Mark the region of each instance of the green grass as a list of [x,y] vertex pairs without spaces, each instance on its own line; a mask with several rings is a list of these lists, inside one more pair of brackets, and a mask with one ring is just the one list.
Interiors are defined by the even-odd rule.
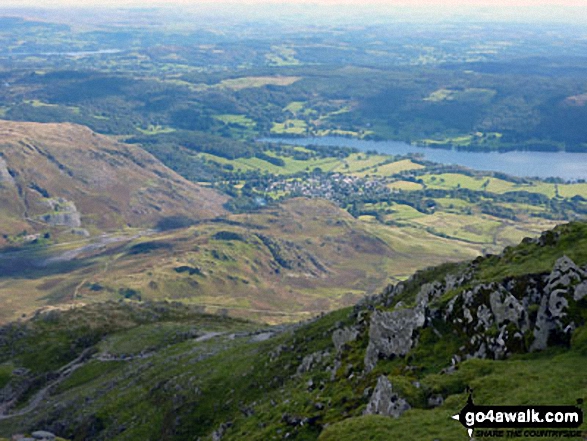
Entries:
[[296,134],[300,135],[306,133],[308,128],[307,124],[304,120],[296,119],[289,119],[282,123],[278,123],[274,122],[270,132],[277,135],[282,134]]
[[[542,353],[515,357],[511,360],[499,361],[473,359],[463,362],[455,373],[448,375],[429,375],[420,380],[423,389],[433,393],[442,393],[446,402],[440,407],[433,409],[413,409],[407,412],[398,419],[375,416],[362,416],[344,420],[325,429],[319,437],[319,441],[347,441],[400,439],[410,441],[418,441],[426,439],[460,439],[467,436],[464,428],[449,417],[459,412],[466,403],[465,387],[470,386],[474,391],[475,404],[483,405],[574,405],[577,398],[587,396],[587,384],[581,368],[587,360],[587,356],[572,352],[559,353],[555,350]],[[522,438],[534,440],[538,438]],[[490,438],[475,438],[485,440]]]
[[[369,308],[347,308],[290,328],[263,342],[254,342],[247,336],[230,338],[229,333],[253,328],[251,324],[212,316],[201,316],[178,305],[107,304],[104,310],[97,307],[67,312],[50,320],[34,319],[31,325],[42,330],[18,349],[43,356],[42,348],[59,335],[67,346],[97,329],[103,333],[95,344],[97,349],[121,353],[137,348],[153,347],[156,351],[151,357],[124,362],[89,362],[58,387],[38,412],[16,420],[0,421],[0,434],[7,434],[15,427],[34,424],[46,417],[48,408],[76,421],[85,421],[86,415],[95,415],[97,426],[109,430],[103,437],[124,440],[170,433],[177,439],[200,437],[206,439],[225,422],[232,422],[222,437],[227,440],[263,440],[287,437],[308,440],[386,440],[461,439],[467,435],[461,425],[449,418],[465,406],[467,386],[473,389],[476,405],[568,405],[587,395],[587,382],[582,368],[587,361],[587,328],[583,326],[574,331],[570,348],[556,347],[542,352],[517,355],[502,361],[471,359],[461,363],[453,373],[440,372],[469,337],[454,334],[455,325],[438,319],[420,332],[418,345],[408,356],[380,361],[371,373],[362,373],[363,359],[368,340]],[[540,273],[542,266],[551,269],[555,258],[565,253],[582,265],[587,263],[587,223],[563,226],[544,236],[545,247],[527,243],[506,251],[503,258],[478,258],[474,279],[481,282],[497,277],[492,271],[509,270],[499,277]],[[395,390],[408,400],[412,408],[398,419],[362,415],[369,397],[365,390],[374,386],[380,374],[390,378]],[[421,272],[408,282],[396,301],[411,304],[421,285],[464,270],[470,264],[447,264]],[[335,357],[332,339],[334,329],[359,323],[362,317],[365,325],[359,325],[362,334],[339,355],[340,367],[331,374],[326,367],[333,367]],[[177,340],[177,334],[193,328],[224,331],[225,335],[203,342],[190,338]],[[391,243],[394,247],[394,262],[398,266],[414,238],[397,236]],[[321,353],[324,358],[305,373],[296,373],[306,355]],[[435,409],[428,409],[427,398],[433,394],[442,394],[445,403]],[[310,419],[304,424],[287,424],[291,418]],[[382,240],[388,231],[378,230]],[[21,358],[15,357],[14,366],[19,365]],[[113,432],[122,425],[125,432]]]
[[[551,270],[555,261],[564,254],[580,265],[585,265],[587,261],[587,225],[583,223],[573,223],[559,226],[552,232],[546,232],[544,235],[547,246],[541,247],[533,243],[522,243],[518,247],[506,249],[502,258],[495,256],[483,259],[480,265],[480,280],[498,280],[506,277],[532,273],[546,272]],[[567,232],[559,239],[556,232]]]
[[137,127],[137,130],[143,134],[148,135],[153,135],[176,132],[174,128],[157,125],[150,125],[145,129]]
[[75,114],[79,114],[80,112],[80,108],[76,106],[61,106],[57,104],[52,104],[48,103],[38,100],[30,100],[26,101],[23,101],[27,104],[29,104],[34,107],[47,107],[56,108],[61,107],[67,109],[73,113]]
[[446,100],[453,95],[455,91],[448,89],[441,88],[433,92],[426,98],[424,98],[424,102],[425,101],[437,102]]
[[427,215],[418,211],[414,208],[410,206],[402,204],[394,204],[392,207],[393,213],[386,216],[386,220],[401,221],[410,220],[420,218]]
[[295,114],[299,112],[304,108],[305,104],[305,102],[295,101],[287,105],[287,106],[282,110],[291,112]]
[[295,58],[296,53],[294,48],[283,45],[279,46],[276,45],[271,47],[272,52],[265,55],[268,64],[274,66],[292,66],[301,65],[300,61]]
[[292,76],[251,76],[247,77],[243,77],[224,80],[219,83],[215,87],[231,89],[232,90],[240,90],[248,88],[255,88],[262,87],[267,85],[288,86],[300,80],[302,77]]
[[253,128],[256,126],[256,123],[245,115],[235,114],[222,114],[220,115],[216,115],[213,117],[227,124],[238,124],[246,127]]
[[473,139],[473,135],[460,135],[462,136],[450,137],[439,140],[435,139],[424,139],[420,141],[423,144],[428,146],[441,145],[469,146]]
[[[457,173],[445,173],[443,174],[435,174],[425,175],[421,177],[428,188],[448,189],[447,190],[459,188],[474,190],[478,191],[482,190],[495,193],[500,194],[510,191],[515,191],[519,190],[516,184],[496,178],[490,177],[473,177]],[[542,192],[537,188],[532,190],[528,189],[527,191],[532,191],[538,193]]]
[[475,216],[456,214],[441,212],[436,213],[415,219],[415,222],[440,234],[450,237],[475,243],[493,243],[494,237],[497,232],[497,228],[501,226],[500,222],[485,216]]
[[0,391],[12,378],[12,373],[14,369],[14,365],[12,363],[8,362],[6,363],[0,364]]

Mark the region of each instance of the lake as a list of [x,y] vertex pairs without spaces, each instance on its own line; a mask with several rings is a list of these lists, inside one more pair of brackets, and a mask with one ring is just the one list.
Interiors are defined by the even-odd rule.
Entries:
[[272,138],[260,140],[287,144],[304,146],[308,145],[339,146],[352,147],[362,151],[374,150],[381,153],[394,155],[421,154],[427,160],[443,164],[455,164],[478,170],[503,172],[511,175],[523,177],[538,177],[542,178],[555,177],[571,181],[581,179],[587,179],[587,153],[524,151],[496,152],[475,152],[414,146],[403,142],[393,141],[371,141],[348,138],[336,137],[304,138]]

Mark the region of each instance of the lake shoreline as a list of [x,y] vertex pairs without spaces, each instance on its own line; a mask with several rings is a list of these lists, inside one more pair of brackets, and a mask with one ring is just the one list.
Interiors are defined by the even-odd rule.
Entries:
[[575,182],[587,179],[587,153],[579,152],[557,151],[512,150],[504,151],[476,151],[415,145],[400,141],[378,140],[368,140],[344,137],[327,136],[323,137],[280,137],[259,138],[259,142],[269,142],[302,146],[311,145],[351,147],[363,152],[370,151],[376,151],[381,154],[398,155],[420,154],[425,160],[446,165],[457,165],[480,171],[503,173],[519,177],[544,179],[551,178],[558,178],[568,182]]

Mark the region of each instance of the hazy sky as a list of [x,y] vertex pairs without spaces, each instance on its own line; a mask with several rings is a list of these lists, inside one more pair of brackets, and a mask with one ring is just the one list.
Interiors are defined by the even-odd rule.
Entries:
[[[380,18],[393,17],[405,17],[409,20],[440,21],[454,17],[492,21],[550,22],[587,24],[587,0],[0,0],[0,7],[18,7],[53,8],[65,6],[69,8],[99,7],[122,8],[138,6],[145,7],[156,6],[183,7],[200,12],[209,11],[234,18],[267,13],[271,16],[322,15],[326,17],[342,16],[349,18],[367,15]],[[337,8],[329,9],[334,5],[346,5]],[[280,5],[286,4],[290,7],[280,9]],[[295,7],[300,6],[301,10]]]
[[132,0],[2,0],[1,5],[6,6],[23,6],[33,5],[37,7],[47,7],[64,5],[91,6],[109,6],[134,5],[138,6],[155,5],[196,5],[204,3],[208,5],[230,3],[236,3],[240,5],[266,3],[312,4],[328,5],[333,4],[352,4],[357,5],[374,4],[390,6],[396,5],[406,7],[464,7],[486,6],[501,7],[534,7],[538,6],[561,7],[587,7],[587,0],[239,0]]

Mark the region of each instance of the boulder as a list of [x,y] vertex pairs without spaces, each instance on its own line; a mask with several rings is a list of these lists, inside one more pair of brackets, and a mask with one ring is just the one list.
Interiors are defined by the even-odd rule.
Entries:
[[373,415],[392,416],[396,418],[400,416],[406,411],[410,409],[410,406],[405,399],[401,398],[397,394],[393,392],[392,384],[386,376],[382,375],[378,379],[376,387],[372,394],[367,407],[364,412],[364,415]]

